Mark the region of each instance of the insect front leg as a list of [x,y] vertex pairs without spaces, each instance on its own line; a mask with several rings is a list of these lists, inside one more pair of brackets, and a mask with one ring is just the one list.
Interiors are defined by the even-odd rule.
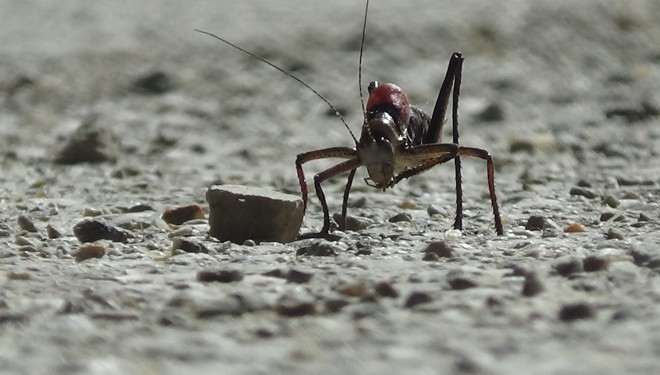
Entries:
[[[322,182],[332,177],[350,170],[355,170],[361,165],[357,155],[357,151],[353,148],[343,147],[333,147],[309,152],[298,155],[296,161],[296,168],[305,210],[306,210],[308,198],[308,190],[304,172],[301,165],[309,161],[327,158],[340,158],[351,159],[317,174],[314,178],[315,191],[322,205],[324,217],[324,222],[322,230],[317,234],[307,234],[299,237],[302,238],[325,237],[329,237],[330,221],[329,212],[325,196],[321,187]],[[347,199],[347,193],[345,193],[345,199]],[[346,185],[350,187],[350,183]]]

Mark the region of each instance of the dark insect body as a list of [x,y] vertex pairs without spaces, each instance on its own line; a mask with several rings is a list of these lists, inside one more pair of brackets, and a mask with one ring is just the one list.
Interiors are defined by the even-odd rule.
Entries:
[[[299,238],[311,238],[316,237],[333,238],[329,210],[321,184],[332,177],[348,172],[348,180],[344,192],[340,227],[345,228],[348,198],[356,171],[361,165],[367,168],[368,177],[364,181],[370,186],[384,190],[392,187],[402,180],[421,173],[437,165],[454,160],[456,188],[456,212],[453,228],[463,230],[463,210],[461,156],[475,157],[486,161],[487,180],[494,219],[496,233],[503,236],[503,228],[496,196],[494,177],[494,162],[486,149],[461,146],[458,142],[458,102],[464,57],[456,51],[452,55],[431,116],[426,115],[422,110],[410,104],[407,96],[402,89],[391,83],[371,82],[368,87],[369,96],[366,105],[360,139],[357,140],[335,107],[315,90],[298,78],[260,57],[210,33],[200,31],[224,42],[264,62],[294,79],[312,91],[329,105],[348,129],[356,143],[356,147],[332,147],[299,154],[296,159],[296,169],[305,209],[308,202],[308,189],[302,165],[313,160],[331,158],[348,159],[315,175],[314,186],[316,194],[322,206],[324,216],[322,230],[318,233],[303,234]],[[441,143],[443,127],[450,97],[452,97],[452,129],[453,139],[451,143]],[[369,1],[367,0],[362,37],[363,46]],[[360,75],[361,77],[362,45],[360,51]]]

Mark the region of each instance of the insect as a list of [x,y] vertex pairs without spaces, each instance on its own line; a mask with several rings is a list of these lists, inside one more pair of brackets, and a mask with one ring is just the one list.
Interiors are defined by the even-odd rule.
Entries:
[[[463,58],[461,53],[453,52],[432,113],[430,117],[419,108],[410,104],[406,93],[395,84],[373,81],[368,86],[368,99],[365,107],[362,97],[361,71],[363,50],[369,4],[367,0],[364,17],[358,69],[360,92],[364,117],[359,141],[355,136],[337,109],[328,100],[302,80],[268,61],[216,35],[200,30],[196,31],[209,35],[269,65],[299,82],[323,100],[336,114],[348,130],[355,142],[355,147],[331,147],[302,153],[297,156],[295,164],[305,210],[308,203],[308,188],[302,164],[319,159],[337,158],[346,160],[314,176],[314,188],[323,210],[323,225],[320,232],[301,235],[300,238],[335,238],[331,233],[331,223],[328,205],[321,185],[324,181],[348,171],[348,179],[344,191],[340,226],[345,228],[349,193],[358,167],[366,166],[368,177],[364,181],[370,186],[384,190],[392,187],[401,181],[426,171],[439,164],[454,160],[456,189],[456,210],[453,228],[463,230],[463,200],[461,166],[461,156],[480,158],[486,162],[487,180],[496,233],[503,236],[503,227],[496,196],[493,159],[487,150],[459,145],[458,120],[458,99],[461,85]],[[453,139],[451,143],[442,143],[442,132],[450,97],[452,97],[452,129]]]

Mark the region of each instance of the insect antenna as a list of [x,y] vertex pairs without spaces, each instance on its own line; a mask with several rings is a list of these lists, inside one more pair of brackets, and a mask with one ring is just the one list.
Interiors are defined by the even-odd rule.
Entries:
[[362,80],[362,66],[363,50],[365,39],[367,20],[368,11],[369,5],[369,0],[367,0],[366,3],[362,31],[359,56],[358,73],[358,77],[359,93],[362,110],[363,114],[365,113],[365,106],[363,97]]
[[359,142],[344,119],[339,110],[322,95],[320,93],[305,82],[296,76],[263,58],[229,41],[212,33],[197,29],[193,30],[197,32],[208,35],[227,44],[232,47],[246,54],[263,62],[284,74],[301,84],[312,92],[329,106],[333,110],[335,115],[344,125],[349,132],[356,144]]

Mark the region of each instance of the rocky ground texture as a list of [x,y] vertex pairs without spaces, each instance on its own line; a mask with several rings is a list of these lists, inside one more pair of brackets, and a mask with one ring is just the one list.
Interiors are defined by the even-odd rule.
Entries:
[[[299,0],[96,3],[81,0],[1,2],[0,46],[0,372],[4,374],[115,374],[138,373],[330,374],[447,373],[494,374],[654,374],[660,372],[660,163],[660,3],[653,0],[613,1],[372,1],[363,62],[364,86],[371,80],[397,82],[417,105],[431,112],[451,52],[459,50],[465,55],[460,114],[462,144],[489,149],[495,160],[497,187],[506,235],[495,236],[483,161],[464,159],[465,231],[451,230],[454,211],[453,166],[442,165],[384,192],[366,186],[358,173],[349,203],[353,231],[339,232],[339,241],[306,240],[289,243],[221,242],[209,237],[207,187],[218,184],[254,186],[291,194],[300,194],[293,161],[298,153],[325,147],[353,145],[349,134],[322,101],[290,78],[226,45],[192,30],[196,28],[219,34],[296,74],[338,106],[356,133],[362,121],[356,72],[364,4],[346,0],[320,2]],[[345,179],[337,177],[323,185],[332,213],[339,213]],[[311,197],[302,232],[320,230],[323,216],[317,198]],[[324,160],[306,165],[308,179],[334,162]]]

